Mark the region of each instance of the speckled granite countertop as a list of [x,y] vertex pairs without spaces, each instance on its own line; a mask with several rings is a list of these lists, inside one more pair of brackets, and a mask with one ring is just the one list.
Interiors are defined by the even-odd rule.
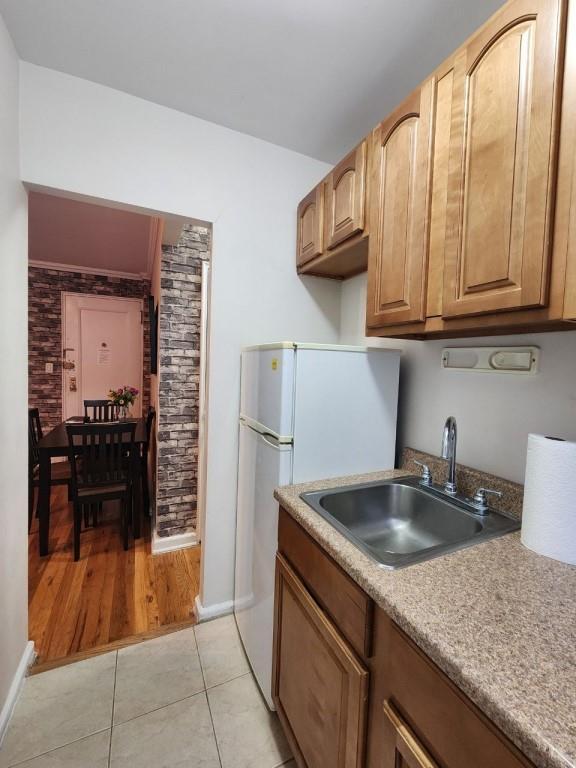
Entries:
[[275,498],[343,568],[534,763],[541,768],[576,768],[576,568],[537,555],[521,546],[519,532],[397,571],[384,570],[375,564],[301,499],[299,493],[412,474],[400,469],[373,474],[320,481],[276,489]]

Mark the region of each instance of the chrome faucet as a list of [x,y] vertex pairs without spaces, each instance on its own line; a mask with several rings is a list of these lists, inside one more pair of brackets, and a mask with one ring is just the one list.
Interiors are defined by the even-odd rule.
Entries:
[[456,495],[457,491],[456,482],[456,461],[457,433],[456,420],[453,416],[449,416],[445,423],[442,441],[442,458],[447,459],[449,463],[448,477],[444,487],[445,492],[450,495]]

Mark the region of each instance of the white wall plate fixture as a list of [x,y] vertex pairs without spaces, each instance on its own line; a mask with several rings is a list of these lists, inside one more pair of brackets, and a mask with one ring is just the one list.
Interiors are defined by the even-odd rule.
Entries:
[[443,348],[441,358],[441,367],[448,370],[469,371],[487,373],[500,373],[532,375],[538,372],[539,368],[540,349],[534,346],[524,347],[502,346],[498,347],[475,347]]

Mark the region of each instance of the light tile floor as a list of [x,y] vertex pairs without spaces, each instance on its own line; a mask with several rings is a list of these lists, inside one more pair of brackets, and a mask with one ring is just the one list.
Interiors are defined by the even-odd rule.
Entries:
[[204,624],[27,678],[0,751],[0,768],[169,768],[296,768],[276,716],[268,711],[250,671],[238,635],[233,617],[225,617]]

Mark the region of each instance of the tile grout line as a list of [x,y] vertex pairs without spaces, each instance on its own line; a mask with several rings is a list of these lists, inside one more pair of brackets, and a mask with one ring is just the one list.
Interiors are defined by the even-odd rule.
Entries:
[[111,760],[112,736],[114,724],[114,719],[115,699],[117,678],[118,664],[118,650],[116,650],[115,666],[114,677],[113,694],[112,703],[111,722],[110,729],[109,746],[108,753],[108,768],[110,768]]
[[250,669],[223,681],[207,687],[205,679],[204,672],[199,652],[196,645],[196,650],[198,655],[203,684],[203,688],[190,694],[166,703],[118,722],[112,724],[112,729],[122,726],[137,719],[151,714],[160,710],[182,702],[195,697],[202,693],[207,693],[207,691],[220,687],[236,680],[251,674]]
[[203,693],[206,693],[206,689],[202,688],[196,692],[154,708],[152,709],[121,721],[115,724],[112,728],[118,728],[137,719],[150,715],[161,710],[183,702],[193,698]]
[[5,767],[7,768],[16,768],[24,764],[45,756],[74,744],[78,744],[80,742],[109,730],[110,728],[106,727],[82,736],[78,738],[45,751],[23,759],[24,760],[19,760],[15,763],[11,763]]
[[204,684],[204,693],[208,709],[213,732],[214,740],[216,747],[220,768],[223,768],[223,764],[217,737],[216,734],[213,716],[208,695],[208,690],[206,687],[206,682],[198,641],[196,634],[196,628],[193,626],[194,639],[195,639],[201,673]]
[[205,687],[195,692],[183,697],[138,714],[114,724],[113,728],[117,728],[135,720],[171,706],[195,697],[202,693],[206,693],[241,678],[251,675],[252,674],[248,671],[220,683],[213,685],[208,688]]

